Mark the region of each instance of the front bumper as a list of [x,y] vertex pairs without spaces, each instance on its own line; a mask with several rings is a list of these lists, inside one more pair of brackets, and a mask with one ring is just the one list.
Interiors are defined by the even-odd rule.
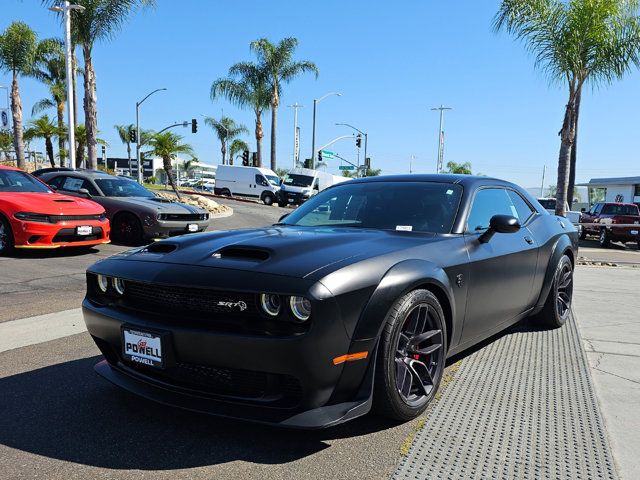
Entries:
[[[49,223],[23,221],[12,219],[11,224],[14,237],[15,248],[30,249],[41,249],[67,247],[90,246],[109,243],[110,225],[108,220],[102,221],[97,220]],[[77,226],[92,226],[92,231],[91,235],[77,235]]]
[[[210,220],[200,220],[186,221],[182,220],[178,221],[173,221],[155,220],[153,224],[149,225],[143,224],[144,234],[146,238],[163,238],[190,233],[203,232],[210,226]],[[189,225],[197,225],[197,230],[191,232],[188,228]]]
[[[375,341],[350,341],[336,310],[330,306],[324,309],[325,322],[315,322],[310,330],[302,335],[283,337],[248,335],[199,328],[189,323],[165,318],[161,319],[156,315],[99,306],[85,298],[83,312],[88,331],[106,359],[95,366],[98,373],[111,382],[137,395],[161,403],[203,413],[295,428],[322,428],[337,424],[365,414],[370,410],[375,346]],[[164,334],[165,364],[163,370],[131,363],[123,358],[121,334],[123,326]],[[206,373],[208,380],[213,375],[233,382],[236,375],[253,378],[259,383],[264,376],[265,392],[256,394],[214,391],[175,373],[186,372],[184,365],[191,371],[195,369]],[[371,353],[366,360],[333,365],[332,359],[344,354],[367,349]]]
[[287,191],[280,190],[279,194],[279,201],[293,205],[300,205],[306,201],[310,198],[310,194],[303,194],[299,192],[295,192]]

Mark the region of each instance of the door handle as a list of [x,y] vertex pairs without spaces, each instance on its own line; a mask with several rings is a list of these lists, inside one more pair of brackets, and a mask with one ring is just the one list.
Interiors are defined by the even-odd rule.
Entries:
[[532,244],[534,243],[533,239],[531,237],[527,236],[525,236],[524,239],[527,243],[531,245]]

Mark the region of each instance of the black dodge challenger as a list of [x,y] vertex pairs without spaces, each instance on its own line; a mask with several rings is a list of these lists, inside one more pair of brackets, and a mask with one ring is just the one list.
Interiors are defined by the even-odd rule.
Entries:
[[99,261],[88,269],[84,316],[89,331],[105,358],[95,366],[98,373],[113,383],[147,399],[200,412],[300,428],[328,427],[374,411],[398,420],[409,420],[422,413],[438,389],[446,359],[532,314],[544,327],[561,327],[570,314],[578,234],[567,219],[551,215],[522,188],[504,181],[483,177],[448,175],[414,175],[367,178],[341,183],[322,192],[273,225],[264,228],[195,234],[162,241]]

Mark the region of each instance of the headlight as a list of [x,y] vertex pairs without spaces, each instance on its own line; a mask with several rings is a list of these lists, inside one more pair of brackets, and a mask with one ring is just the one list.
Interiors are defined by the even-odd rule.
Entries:
[[112,280],[112,284],[114,289],[119,295],[123,295],[125,291],[125,282],[121,279],[117,278],[113,278]]
[[46,223],[51,223],[49,215],[30,212],[18,212],[14,215],[17,219],[21,220],[37,222]]
[[106,213],[102,213],[101,215],[100,213],[99,220],[103,222],[107,219]]
[[311,302],[307,299],[303,297],[291,296],[289,302],[290,308],[292,313],[296,319],[302,322],[308,320],[311,314]]
[[279,315],[281,307],[281,301],[279,296],[274,294],[260,294],[260,303],[262,310],[270,316],[275,317]]
[[102,275],[97,275],[96,279],[97,281],[97,285],[99,289],[102,293],[106,293],[108,288],[108,279],[106,276]]

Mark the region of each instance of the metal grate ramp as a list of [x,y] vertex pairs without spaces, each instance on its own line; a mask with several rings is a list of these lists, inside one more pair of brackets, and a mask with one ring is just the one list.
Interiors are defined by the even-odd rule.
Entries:
[[418,432],[408,453],[393,475],[392,479],[617,479],[615,468],[589,371],[586,356],[574,319],[572,317],[563,328],[549,331],[537,330],[529,323],[514,327],[498,339],[464,359],[453,383],[447,387],[439,401],[427,412],[425,426]]

